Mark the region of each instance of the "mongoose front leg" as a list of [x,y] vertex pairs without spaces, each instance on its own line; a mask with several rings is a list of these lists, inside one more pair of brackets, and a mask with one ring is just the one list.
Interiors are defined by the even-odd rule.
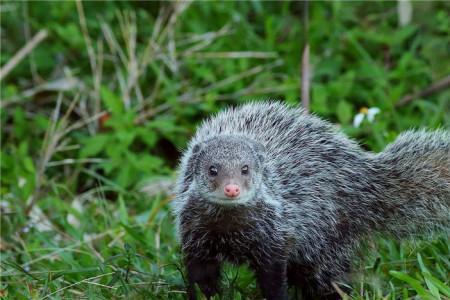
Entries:
[[[332,286],[332,282],[333,278],[329,278],[326,276],[321,277],[322,283],[320,284],[317,280],[317,271],[313,267],[300,264],[296,263],[290,263],[287,268],[288,284],[292,286],[301,291],[302,299],[315,300],[338,300],[342,299]],[[346,290],[345,287],[340,287],[346,292],[351,292],[350,290]],[[343,261],[340,265],[344,265]]]
[[295,287],[296,295],[300,291],[303,299],[316,299],[313,294],[308,293],[312,287],[311,283],[311,278],[313,281],[313,276],[314,268],[310,267],[300,264],[294,262],[288,263],[287,272],[288,285]]
[[213,296],[219,292],[220,265],[219,262],[211,260],[186,259],[187,274],[188,280],[188,286],[187,291],[189,300],[193,300],[197,299],[196,295],[195,284],[197,284],[204,295],[209,299]]
[[266,300],[288,300],[287,287],[287,276],[286,272],[287,264],[285,261],[273,261],[268,264],[259,266],[255,270],[258,283],[262,292],[263,296]]

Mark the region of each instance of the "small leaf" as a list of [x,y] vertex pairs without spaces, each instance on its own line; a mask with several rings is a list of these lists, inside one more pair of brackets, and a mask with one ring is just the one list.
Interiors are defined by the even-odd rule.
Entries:
[[325,114],[329,113],[330,108],[327,104],[327,89],[322,85],[314,85],[312,89],[312,93],[311,110],[318,113]]
[[85,140],[84,145],[80,152],[80,156],[83,157],[91,157],[96,155],[102,151],[109,138],[107,135],[98,134],[98,135],[89,138]]
[[35,171],[34,164],[31,158],[29,157],[25,157],[23,160],[24,165],[25,169],[31,173],[33,173],[34,175]]
[[352,107],[349,103],[344,100],[343,100],[341,101],[340,101],[337,107],[337,115],[340,122],[340,123],[344,124],[348,124],[350,121],[352,117]]
[[152,129],[140,128],[139,132],[138,130],[139,136],[145,144],[149,147],[154,147],[157,141],[158,136],[157,136],[156,132]]
[[124,201],[122,195],[119,195],[119,218],[122,223],[128,225],[128,214],[126,206]]
[[450,287],[438,279],[434,277],[429,273],[424,273],[426,274],[423,274],[426,280],[428,280],[434,284],[434,286],[438,288],[440,292],[442,292],[445,296],[450,297]]
[[[438,299],[440,299],[439,290],[433,283],[433,282],[426,278],[425,276],[425,282],[428,288],[433,295]],[[426,267],[424,263],[420,254],[419,252],[418,255],[418,260],[420,268],[422,272],[422,275],[428,275],[432,277],[430,272],[429,271]]]
[[123,103],[119,97],[107,88],[103,86],[101,88],[101,97],[103,102],[107,108],[109,110],[114,114],[118,115],[124,111]]
[[424,299],[429,300],[433,300],[436,298],[430,294],[421,284],[419,280],[415,279],[408,275],[404,273],[396,271],[390,271],[389,274],[396,278],[401,280],[407,283],[416,291],[418,295]]

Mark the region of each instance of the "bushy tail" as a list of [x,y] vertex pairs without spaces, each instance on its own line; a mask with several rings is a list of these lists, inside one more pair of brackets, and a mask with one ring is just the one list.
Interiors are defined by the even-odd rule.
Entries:
[[384,151],[375,156],[375,177],[374,188],[377,192],[378,203],[383,209],[384,218],[380,224],[381,227],[398,236],[428,233],[439,231],[450,234],[450,131],[439,130],[434,132],[420,131],[416,132],[408,131],[399,136],[396,141],[386,147]]

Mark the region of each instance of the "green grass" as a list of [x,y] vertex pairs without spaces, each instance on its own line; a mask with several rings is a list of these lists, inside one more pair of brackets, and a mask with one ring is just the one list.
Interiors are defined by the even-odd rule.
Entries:
[[[0,299],[183,299],[185,295],[184,271],[170,211],[170,191],[179,154],[202,119],[228,105],[255,99],[280,99],[292,104],[299,104],[300,61],[303,44],[303,4],[299,2],[195,2],[191,3],[95,2],[1,2],[1,66],[5,64],[40,29],[48,30],[48,37],[1,82],[1,226]],[[413,19],[407,26],[398,26],[397,2],[312,2],[310,6],[308,39],[311,49],[311,111],[339,125],[344,132],[357,140],[367,149],[379,151],[402,131],[412,128],[450,128],[450,92],[446,90],[415,99],[406,105],[395,106],[403,96],[420,91],[450,74],[448,47],[450,40],[449,2],[413,2]],[[450,299],[450,243],[446,235],[401,242],[379,237],[364,246],[354,263],[351,299]],[[227,265],[223,279],[223,299],[259,299],[260,295],[251,272],[245,266],[237,269]],[[374,122],[363,121],[360,127],[352,127],[353,118],[361,108],[380,107]]]

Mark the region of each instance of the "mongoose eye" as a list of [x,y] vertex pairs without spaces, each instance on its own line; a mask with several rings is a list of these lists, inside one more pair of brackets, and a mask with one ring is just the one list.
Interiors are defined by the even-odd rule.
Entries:
[[249,172],[249,167],[246,165],[244,165],[241,170],[242,175],[247,175]]
[[217,176],[218,172],[216,167],[214,166],[210,166],[209,169],[209,174],[212,176]]

